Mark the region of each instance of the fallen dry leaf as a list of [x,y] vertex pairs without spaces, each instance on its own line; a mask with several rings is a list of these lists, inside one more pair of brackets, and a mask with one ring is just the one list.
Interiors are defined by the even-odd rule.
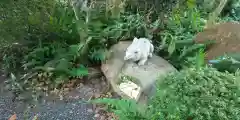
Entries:
[[11,116],[8,120],[16,120],[17,118],[16,114],[15,114]]

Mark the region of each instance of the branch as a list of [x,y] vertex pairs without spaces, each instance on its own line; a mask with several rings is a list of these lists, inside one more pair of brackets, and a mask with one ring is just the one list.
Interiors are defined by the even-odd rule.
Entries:
[[228,1],[229,0],[220,0],[220,2],[218,6],[213,12],[213,13],[209,15],[209,20],[208,20],[206,25],[205,28],[209,28],[213,26],[215,23],[216,18],[219,16],[225,6]]

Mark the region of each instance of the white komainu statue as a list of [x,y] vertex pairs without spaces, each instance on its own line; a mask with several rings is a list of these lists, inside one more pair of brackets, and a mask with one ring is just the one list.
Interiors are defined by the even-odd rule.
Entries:
[[154,47],[149,39],[145,38],[139,38],[139,39],[135,37],[133,41],[129,47],[127,49],[125,55],[124,60],[131,60],[135,62],[135,61],[139,61],[138,64],[139,65],[144,65],[145,63],[148,59],[148,58],[152,57],[154,49]]

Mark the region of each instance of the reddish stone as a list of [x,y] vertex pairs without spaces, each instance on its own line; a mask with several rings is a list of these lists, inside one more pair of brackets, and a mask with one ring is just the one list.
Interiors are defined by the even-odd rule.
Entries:
[[210,46],[207,48],[205,59],[208,60],[214,59],[216,57],[224,55],[224,53],[233,53],[240,52],[240,23],[238,22],[227,22],[225,23],[221,23],[211,28],[208,28],[197,34],[195,40],[196,43],[202,43],[207,41],[208,40],[214,40],[215,43],[214,43]]

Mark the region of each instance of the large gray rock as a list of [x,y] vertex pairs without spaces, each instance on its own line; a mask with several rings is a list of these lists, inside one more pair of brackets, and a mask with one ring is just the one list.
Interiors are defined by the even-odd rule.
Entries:
[[165,60],[160,57],[155,55],[154,54],[152,58],[149,58],[145,65],[141,66],[139,66],[134,62],[128,61],[124,61],[124,58],[125,52],[127,48],[131,43],[131,41],[124,41],[114,45],[110,50],[108,55],[108,59],[102,64],[101,68],[104,74],[111,85],[114,91],[118,93],[121,96],[125,98],[129,98],[127,95],[122,92],[119,88],[119,84],[123,78],[120,76],[124,75],[132,77],[136,79],[135,82],[136,83],[141,87],[141,91],[138,97],[137,96],[137,101],[145,103],[147,102],[148,98],[152,96],[155,90],[155,84],[156,80],[160,80],[159,78],[163,77],[168,73],[176,70],[174,67]]

